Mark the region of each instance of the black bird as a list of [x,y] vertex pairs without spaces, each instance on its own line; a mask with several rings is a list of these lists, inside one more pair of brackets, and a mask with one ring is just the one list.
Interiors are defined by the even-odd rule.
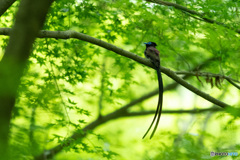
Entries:
[[148,133],[152,127],[155,121],[156,121],[154,128],[150,137],[150,139],[152,138],[156,130],[159,123],[162,110],[163,94],[163,85],[161,73],[160,66],[160,58],[159,56],[160,52],[155,48],[157,45],[157,44],[153,42],[149,42],[147,43],[143,43],[146,44],[146,48],[144,52],[145,56],[150,59],[151,62],[155,68],[157,72],[158,79],[159,91],[159,96],[157,108],[152,122],[150,126],[144,135],[143,138],[143,140]]

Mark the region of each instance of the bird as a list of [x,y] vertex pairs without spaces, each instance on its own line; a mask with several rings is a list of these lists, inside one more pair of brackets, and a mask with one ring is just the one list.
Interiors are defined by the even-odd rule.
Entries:
[[150,134],[150,139],[154,136],[154,132],[155,133],[159,123],[161,115],[162,110],[163,98],[163,84],[160,67],[160,55],[159,57],[160,52],[156,49],[157,44],[154,42],[150,42],[146,43],[143,44],[146,44],[146,48],[144,52],[146,58],[150,59],[150,60],[154,67],[157,72],[158,79],[159,93],[157,108],[153,119],[151,124],[150,125],[148,129],[144,135],[142,139],[144,139],[148,133],[151,129],[155,121],[156,121],[154,128],[151,135]]

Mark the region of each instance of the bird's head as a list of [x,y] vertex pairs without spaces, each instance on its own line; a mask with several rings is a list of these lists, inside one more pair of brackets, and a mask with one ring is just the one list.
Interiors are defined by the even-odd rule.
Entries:
[[156,47],[158,45],[154,42],[148,42],[143,44],[146,44],[146,47],[150,47],[151,46]]

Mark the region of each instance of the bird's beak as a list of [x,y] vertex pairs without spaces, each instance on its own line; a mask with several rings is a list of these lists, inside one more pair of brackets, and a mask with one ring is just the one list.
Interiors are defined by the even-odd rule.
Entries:
[[145,41],[144,44],[147,44]]

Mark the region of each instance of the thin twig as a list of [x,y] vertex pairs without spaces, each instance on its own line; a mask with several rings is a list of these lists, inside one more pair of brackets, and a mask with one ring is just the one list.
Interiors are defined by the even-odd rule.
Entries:
[[102,103],[103,103],[104,92],[105,80],[105,71],[106,57],[103,58],[101,73],[101,77],[102,76],[100,89],[99,104],[99,113],[98,118],[101,118],[102,116],[101,111],[103,107]]
[[[197,114],[205,112],[211,112],[224,111],[224,110],[219,108],[213,107],[211,108],[204,109],[200,109],[184,110],[164,110],[163,109],[162,114]],[[153,114],[157,111],[153,110],[152,111],[148,111],[134,112],[127,112],[124,116],[124,117],[137,116],[141,116],[146,115]]]
[[190,9],[188,8],[175,3],[159,0],[145,0],[145,1],[154,3],[167,6],[171,6],[185,13],[192,14],[190,15],[194,15],[198,16],[193,18],[204,21],[208,23],[215,24],[216,24],[223,27],[227,28],[234,31],[239,34],[240,34],[240,29],[235,29],[237,28],[232,27],[221,22],[215,21],[217,20],[210,19],[205,16],[206,15],[205,13],[201,13]]

